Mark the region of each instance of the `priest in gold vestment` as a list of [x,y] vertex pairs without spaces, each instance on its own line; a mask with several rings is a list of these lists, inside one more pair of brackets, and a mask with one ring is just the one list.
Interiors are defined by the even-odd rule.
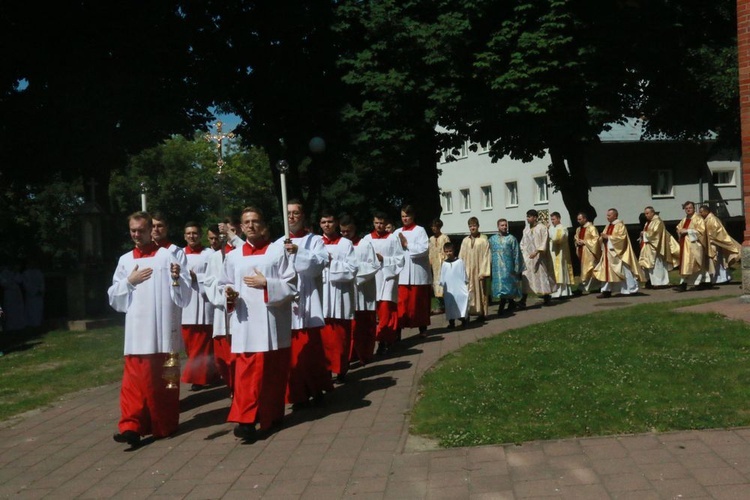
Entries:
[[572,296],[572,287],[575,282],[569,247],[568,231],[561,223],[561,217],[559,212],[553,212],[550,216],[551,225],[548,230],[549,236],[550,254],[553,262],[555,281],[557,285],[557,290],[551,294],[553,298],[563,298]]
[[488,314],[488,303],[487,280],[491,275],[491,258],[488,238],[479,232],[479,223],[477,217],[471,217],[468,221],[469,235],[463,239],[458,257],[464,262],[469,279],[469,315],[476,315],[478,321],[483,321]]
[[683,204],[686,217],[682,219],[676,228],[680,247],[680,283],[674,290],[679,291],[685,291],[689,285],[693,285],[699,289],[711,287],[711,279],[708,273],[708,258],[707,251],[708,241],[706,233],[705,220],[695,211],[695,205],[692,201],[688,201]]
[[[665,287],[669,285],[669,277],[668,272],[679,263],[679,254],[673,255],[672,251],[674,238],[667,232],[664,224],[652,206],[648,206],[643,210],[647,221],[641,234],[640,241],[640,254],[638,263],[647,275],[649,280],[649,286],[654,288]],[[675,240],[674,247],[678,245]]]
[[576,232],[575,239],[576,252],[580,263],[580,282],[578,295],[584,291],[596,290],[600,286],[600,282],[594,277],[594,270],[601,256],[601,246],[599,240],[599,234],[597,229],[588,219],[588,215],[584,212],[577,213],[577,220],[579,227]]
[[610,298],[614,292],[624,295],[638,294],[639,289],[638,281],[644,281],[643,273],[634,254],[626,227],[623,222],[618,219],[618,211],[612,208],[607,211],[606,217],[609,223],[600,234],[600,240],[602,256],[594,271],[594,276],[603,283],[598,298]]
[[703,217],[705,224],[708,243],[707,252],[709,260],[708,264],[713,283],[720,284],[729,283],[731,279],[728,269],[741,260],[741,245],[729,235],[720,219],[713,214],[707,205],[702,205],[699,209],[699,213]]

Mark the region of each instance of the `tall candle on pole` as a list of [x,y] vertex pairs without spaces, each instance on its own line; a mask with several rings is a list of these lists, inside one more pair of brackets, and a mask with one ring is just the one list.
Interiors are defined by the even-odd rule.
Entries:
[[141,189],[141,211],[146,212],[147,210],[146,188],[146,183],[141,181],[140,185]]
[[289,240],[290,228],[289,230],[288,211],[287,191],[286,182],[286,175],[289,171],[289,165],[287,161],[282,159],[277,162],[276,166],[280,173],[280,179],[282,202],[282,208],[285,238]]

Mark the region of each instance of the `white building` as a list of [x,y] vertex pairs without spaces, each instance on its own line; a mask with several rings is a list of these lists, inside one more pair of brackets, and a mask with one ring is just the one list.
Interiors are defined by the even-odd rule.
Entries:
[[[705,161],[705,146],[667,140],[641,140],[640,124],[634,121],[623,126],[615,125],[612,130],[600,135],[601,143],[587,147],[585,155],[586,173],[591,186],[589,201],[598,213],[595,223],[598,227],[604,224],[606,210],[613,207],[618,209],[621,220],[629,225],[637,225],[644,207],[652,205],[664,221],[678,221],[685,215],[680,205],[688,199],[698,204],[709,204],[725,222],[743,217],[741,175],[739,153],[720,155]],[[577,224],[570,218],[561,196],[549,183],[546,172],[551,162],[549,156],[524,163],[506,157],[493,164],[487,150],[480,147],[473,153],[466,143],[454,161],[445,161],[445,155],[437,167],[442,171],[438,181],[441,192],[443,231],[448,234],[466,234],[468,217],[478,217],[482,231],[494,233],[497,219],[506,218],[512,223],[524,222],[526,211],[533,208],[541,212],[560,212],[563,224],[569,227]]]

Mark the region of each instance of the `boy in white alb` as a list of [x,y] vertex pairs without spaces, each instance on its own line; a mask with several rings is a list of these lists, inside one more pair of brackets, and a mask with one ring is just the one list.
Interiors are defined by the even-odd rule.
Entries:
[[440,284],[443,288],[443,292],[445,307],[445,313],[449,323],[449,328],[455,328],[455,319],[460,319],[462,324],[465,324],[469,313],[469,292],[468,288],[469,278],[463,260],[455,257],[455,252],[453,244],[449,242],[444,245],[443,250],[446,257],[441,266]]

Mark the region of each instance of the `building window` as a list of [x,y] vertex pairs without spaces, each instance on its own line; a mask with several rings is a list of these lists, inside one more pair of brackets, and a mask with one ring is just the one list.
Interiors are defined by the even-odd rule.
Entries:
[[442,202],[443,213],[452,213],[453,209],[452,192],[449,191],[442,193]]
[[735,177],[735,170],[717,170],[712,172],[712,182],[714,186],[736,186]]
[[482,210],[487,210],[492,209],[493,204],[492,201],[492,186],[481,186],[482,204]]
[[673,189],[673,178],[671,170],[652,170],[651,191],[652,198],[672,197],[674,196]]
[[460,190],[461,198],[461,212],[467,212],[471,210],[470,192],[469,188]]
[[468,142],[464,141],[462,145],[459,149],[459,158],[467,158],[469,149],[468,148]]
[[505,183],[506,191],[506,207],[516,207],[519,205],[518,190],[518,185],[516,181],[514,181]]
[[548,203],[549,200],[548,195],[548,190],[547,177],[545,176],[543,177],[538,177],[534,178],[535,186],[535,204],[539,204]]

